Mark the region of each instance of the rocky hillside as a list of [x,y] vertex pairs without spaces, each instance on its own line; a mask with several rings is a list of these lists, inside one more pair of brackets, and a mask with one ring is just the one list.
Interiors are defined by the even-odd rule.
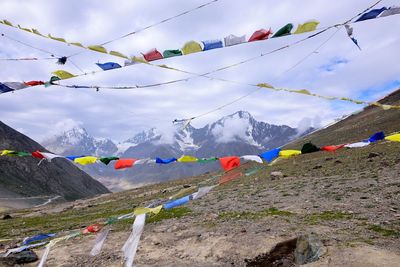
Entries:
[[[79,169],[67,160],[58,158],[51,163],[43,162],[39,167],[37,159],[30,157],[18,157],[4,156],[0,158],[0,189],[3,196],[12,196],[29,197],[41,195],[46,196],[53,196],[58,195],[67,200],[72,200],[94,196],[100,194],[109,192],[107,188],[84,172]],[[26,151],[31,152],[36,150],[47,151],[42,146],[26,136],[0,122],[0,149],[12,149],[18,151]]]

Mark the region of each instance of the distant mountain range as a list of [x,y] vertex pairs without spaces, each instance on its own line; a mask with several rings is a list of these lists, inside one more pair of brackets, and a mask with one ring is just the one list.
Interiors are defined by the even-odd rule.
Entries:
[[[274,125],[258,121],[247,111],[239,111],[233,114],[223,117],[215,122],[198,129],[189,125],[184,128],[179,124],[172,136],[164,133],[155,128],[143,131],[120,143],[116,143],[109,139],[93,137],[81,126],[62,132],[48,139],[43,141],[43,145],[49,150],[55,153],[65,155],[92,155],[105,156],[116,155],[127,158],[179,157],[185,154],[201,157],[255,154],[284,144],[314,129],[311,128],[303,133],[294,128],[284,125]],[[134,168],[121,171],[114,170],[113,166],[95,165],[83,167],[84,170],[104,183],[114,190],[118,190],[135,185],[158,182],[178,178],[195,175],[218,168],[218,164],[175,164],[163,166],[135,166]]]

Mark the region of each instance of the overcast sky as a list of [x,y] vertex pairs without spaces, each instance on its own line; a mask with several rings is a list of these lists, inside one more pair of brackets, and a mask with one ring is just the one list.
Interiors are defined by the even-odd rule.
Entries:
[[[207,111],[252,91],[254,87],[226,83],[219,81],[196,77],[185,82],[153,88],[130,90],[108,90],[70,89],[53,86],[48,88],[42,86],[0,95],[0,120],[39,141],[60,129],[76,124],[82,124],[92,135],[122,141],[142,130],[152,127],[167,128],[175,118],[188,118]],[[215,77],[250,83],[266,82],[278,87],[297,89],[307,89],[318,94],[348,97],[364,100],[373,101],[400,87],[400,15],[353,24],[354,34],[361,46],[362,52],[351,42],[342,28],[330,41],[301,64],[288,71],[295,64],[319,46],[334,33],[334,29],[293,47],[236,67],[214,74]],[[250,36],[255,30],[262,28],[276,30],[290,22],[296,25],[311,19],[320,20],[320,28],[345,21],[377,1],[363,0],[340,0],[332,1],[316,0],[291,1],[287,0],[275,1],[266,0],[238,1],[219,0],[215,3],[191,13],[106,46],[110,50],[117,50],[129,55],[136,55],[154,48],[160,50],[181,48],[186,41],[193,40],[221,39],[230,34]],[[191,0],[158,1],[154,0],[120,1],[0,0],[0,19],[6,19],[16,24],[87,45],[99,44],[207,2],[207,0]],[[247,110],[258,120],[297,127],[302,122],[309,121],[317,126],[326,124],[363,106],[338,101],[331,101],[295,94],[261,90],[255,94],[219,111],[192,122],[192,126],[199,127],[239,110]],[[158,63],[198,73],[204,73],[269,51],[308,36],[304,34],[251,43],[163,60]],[[129,67],[63,81],[64,84],[105,85],[129,85],[157,83],[191,76],[169,70],[138,64]],[[123,65],[121,59],[81,49],[5,26],[0,24],[0,32],[15,39],[46,50],[58,55],[69,55],[84,51],[70,60],[86,72],[99,70],[95,63],[113,61]],[[70,61],[64,66],[55,65],[55,60],[40,61],[0,61],[0,81],[48,80],[54,70],[63,69],[75,74],[81,73]],[[48,55],[0,36],[0,58],[37,57],[48,57]],[[376,7],[399,5],[399,1],[387,0]]]

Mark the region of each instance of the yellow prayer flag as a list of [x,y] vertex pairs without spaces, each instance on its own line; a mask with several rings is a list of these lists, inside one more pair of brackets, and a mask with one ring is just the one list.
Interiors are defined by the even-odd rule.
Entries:
[[107,51],[103,46],[97,45],[91,45],[87,47],[88,49],[102,53],[107,53]]
[[184,156],[181,157],[176,161],[181,162],[196,162],[199,160],[196,157],[184,155]]
[[282,150],[279,152],[279,156],[286,159],[291,157],[294,156],[301,154],[301,151],[299,150]]
[[300,90],[291,90],[291,92],[293,92],[307,95],[311,95],[311,94],[308,90],[304,89]]
[[202,51],[201,45],[198,43],[194,41],[190,41],[186,43],[185,44],[181,50],[183,53],[185,55],[193,53],[200,52]]
[[32,28],[32,32],[38,35],[43,36],[45,35],[43,35],[37,30]]
[[62,42],[66,42],[67,41],[63,38],[60,38],[51,36],[51,34],[48,34],[48,37],[54,40]]
[[5,24],[9,26],[13,27],[13,24],[7,20],[4,19],[3,22],[3,24]]
[[3,150],[1,154],[0,155],[1,156],[7,155],[10,154],[15,153],[15,151],[11,150]]
[[66,71],[62,70],[58,70],[51,73],[55,75],[58,77],[63,80],[64,79],[68,79],[76,76]]
[[109,54],[112,55],[128,59],[129,58],[125,55],[117,51],[110,51]]
[[32,30],[28,28],[25,28],[21,27],[18,23],[18,28],[19,28],[25,31],[33,33],[32,32]]
[[84,47],[81,43],[77,42],[70,42],[72,43],[68,43],[75,46]]
[[294,33],[294,34],[298,34],[307,32],[314,31],[318,25],[320,23],[317,21],[310,21],[303,24],[299,24],[298,27]]
[[82,165],[86,165],[95,163],[97,161],[97,157],[90,156],[86,156],[84,157],[76,158],[75,157],[74,162]]
[[132,58],[131,56],[131,60],[138,63],[144,63],[148,64],[148,63],[144,57],[133,56]]
[[396,134],[395,134],[388,136],[385,137],[385,140],[400,142],[400,133]]
[[135,216],[141,215],[142,214],[151,213],[155,215],[159,213],[161,210],[163,206],[161,205],[158,206],[153,208],[141,207],[136,208],[134,211]]
[[257,87],[262,87],[271,89],[275,89],[273,86],[267,83],[261,83],[257,84]]

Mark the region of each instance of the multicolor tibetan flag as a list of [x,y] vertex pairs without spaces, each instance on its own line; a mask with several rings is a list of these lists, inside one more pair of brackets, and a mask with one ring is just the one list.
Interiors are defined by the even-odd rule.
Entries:
[[201,52],[202,50],[202,48],[200,44],[194,41],[190,41],[186,43],[185,43],[181,50],[183,53],[185,55],[193,53]]
[[357,22],[372,19],[373,19],[379,16],[383,11],[387,10],[387,8],[385,7],[383,7],[379,9],[374,9],[362,15],[356,20],[354,21]]
[[240,158],[236,156],[228,156],[230,157],[225,157],[219,158],[220,164],[222,168],[226,171],[228,171],[240,166]]
[[399,134],[395,134],[385,137],[385,140],[400,142],[400,132]]
[[144,58],[148,61],[152,61],[162,59],[163,57],[161,53],[155,48],[143,54],[142,52],[142,54]]
[[122,68],[120,67],[122,66],[117,63],[113,62],[108,62],[104,63],[97,63],[95,64],[101,68],[101,69],[105,71],[118,68]]
[[75,158],[74,161],[74,162],[79,164],[82,165],[87,165],[96,163],[97,159],[97,157],[89,156],[86,156],[84,157]]
[[176,160],[179,162],[197,162],[198,160],[197,158],[192,156],[185,155]]
[[246,42],[246,35],[238,36],[232,35],[232,34],[224,38],[225,47],[241,44]]
[[135,161],[137,160],[135,159],[120,159],[116,161],[114,167],[116,169],[120,169],[129,168],[133,166]]
[[335,151],[342,148],[346,145],[344,144],[340,144],[342,145],[335,145],[325,146],[321,147],[321,150],[329,152],[337,152]]
[[270,150],[261,154],[260,153],[260,157],[264,159],[265,160],[270,163],[271,162],[276,158],[279,157],[279,153],[281,150],[280,148],[277,148]]
[[290,24],[287,24],[278,30],[271,38],[281,37],[283,36],[290,35],[293,28],[294,27],[292,23],[288,23]]
[[157,157],[156,159],[156,163],[161,164],[167,164],[172,163],[178,160],[176,158],[162,159]]
[[279,157],[284,158],[286,159],[294,156],[302,154],[300,150],[281,150],[279,153]]
[[241,156],[240,158],[246,161],[254,161],[258,163],[263,163],[262,159],[259,156],[255,155],[243,155],[245,156]]
[[316,152],[320,150],[320,148],[310,142],[304,144],[301,150],[301,153],[304,154]]
[[303,24],[299,24],[294,34],[299,34],[316,30],[317,25],[318,27],[319,22],[317,21],[312,20],[312,21],[307,22]]
[[202,41],[203,45],[203,51],[211,50],[213,49],[222,48],[223,46],[223,44],[221,40],[209,40],[205,41]]
[[385,135],[384,132],[380,131],[381,132],[378,132],[372,135],[368,140],[370,142],[374,142],[385,139]]
[[119,157],[115,157],[113,156],[111,157],[105,157],[99,158],[100,161],[106,165],[108,165],[111,161],[115,160],[119,160]]
[[182,56],[182,51],[178,49],[174,49],[176,50],[165,50],[163,53],[163,57],[166,58],[178,56]]
[[260,30],[255,31],[251,36],[248,41],[249,42],[258,41],[268,39],[269,35],[273,33],[272,32],[270,28],[269,30],[264,29],[260,29]]
[[72,78],[76,76],[66,71],[62,70],[58,70],[51,73],[58,77],[62,80]]
[[185,204],[189,202],[191,195],[189,195],[184,197],[165,203],[163,206],[164,209],[169,209]]

